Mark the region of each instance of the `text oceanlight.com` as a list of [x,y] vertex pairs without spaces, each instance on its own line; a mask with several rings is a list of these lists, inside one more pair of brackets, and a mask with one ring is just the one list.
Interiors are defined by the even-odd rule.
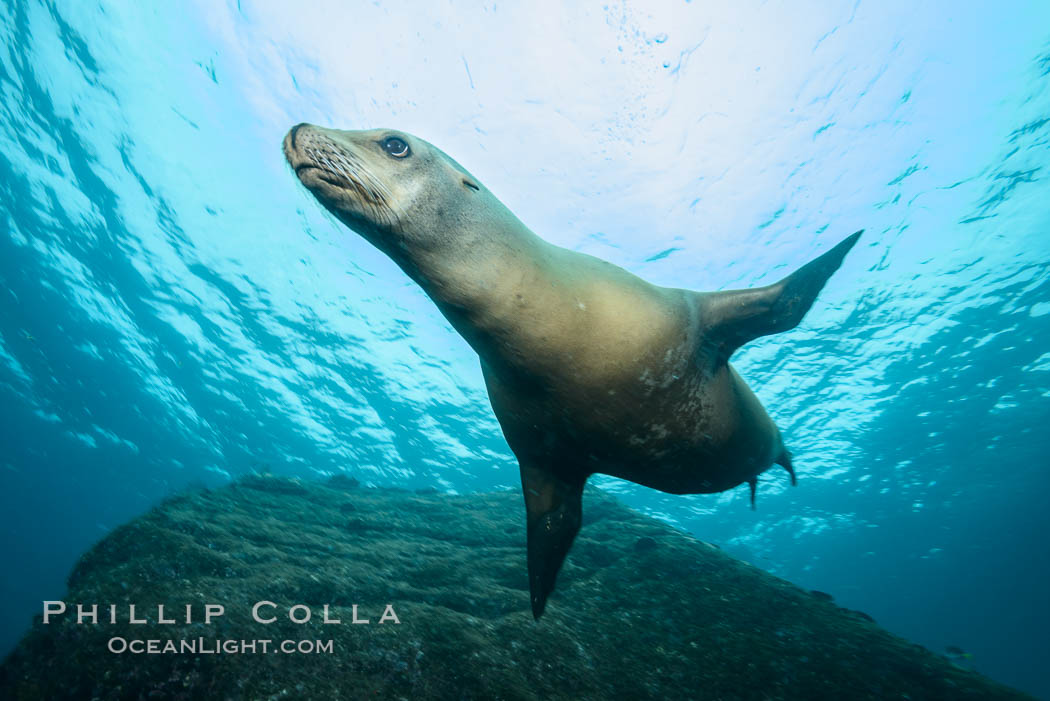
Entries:
[[234,639],[218,640],[202,638],[177,640],[141,639],[126,639],[119,636],[110,639],[107,645],[110,652],[118,654],[130,653],[135,654],[262,654],[273,653],[296,654],[331,654],[334,650],[333,640],[289,640],[275,641],[267,639],[247,640],[238,640]]

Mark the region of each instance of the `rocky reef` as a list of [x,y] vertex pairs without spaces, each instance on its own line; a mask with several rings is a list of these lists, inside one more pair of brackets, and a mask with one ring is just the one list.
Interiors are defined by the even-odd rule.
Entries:
[[[224,488],[177,496],[109,535],[81,558],[70,577],[64,612],[38,619],[17,648],[0,666],[0,699],[27,699],[1017,699],[1028,698],[881,629],[867,617],[772,576],[589,488],[584,497],[585,522],[542,620],[533,622],[529,606],[521,496],[511,492],[464,496],[362,488],[344,477],[323,484],[254,476]],[[77,622],[77,606],[97,605],[97,623]]]

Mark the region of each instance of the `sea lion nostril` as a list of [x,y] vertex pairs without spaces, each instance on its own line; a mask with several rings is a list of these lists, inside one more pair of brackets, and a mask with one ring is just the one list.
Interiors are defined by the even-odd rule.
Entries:
[[296,147],[296,137],[299,131],[302,127],[307,126],[307,123],[299,123],[292,128],[290,132],[290,143],[293,149]]

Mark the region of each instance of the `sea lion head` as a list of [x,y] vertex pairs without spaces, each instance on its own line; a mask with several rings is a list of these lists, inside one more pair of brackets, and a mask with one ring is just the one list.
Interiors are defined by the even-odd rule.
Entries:
[[396,259],[402,259],[405,251],[432,247],[460,227],[450,226],[457,219],[467,219],[475,198],[492,197],[465,169],[437,148],[422,139],[400,131],[388,129],[353,131],[330,129],[303,123],[292,128],[284,138],[284,155],[299,179],[324,207],[350,228]]

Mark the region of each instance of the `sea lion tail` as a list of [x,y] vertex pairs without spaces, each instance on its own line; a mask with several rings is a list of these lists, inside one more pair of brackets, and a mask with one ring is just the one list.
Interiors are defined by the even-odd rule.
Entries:
[[548,471],[521,464],[522,485],[527,509],[527,551],[531,606],[534,619],[538,620],[544,611],[547,599],[553,590],[556,577],[579,530],[582,520],[582,492],[586,478],[565,480]]
[[702,319],[706,327],[704,337],[717,343],[723,358],[727,359],[741,345],[762,336],[786,331],[796,327],[811,307],[820,291],[862,234],[863,229],[849,236],[829,251],[808,263],[777,283],[761,288],[723,291],[700,294]]

